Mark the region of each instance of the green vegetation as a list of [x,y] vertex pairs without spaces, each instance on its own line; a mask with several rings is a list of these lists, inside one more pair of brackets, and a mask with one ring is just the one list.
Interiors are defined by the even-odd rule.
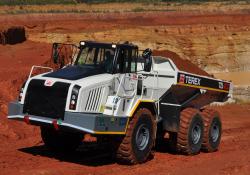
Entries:
[[137,2],[146,3],[158,3],[162,2],[169,3],[167,2],[172,3],[170,2],[177,3],[195,3],[199,4],[197,3],[212,2],[223,2],[238,3],[239,1],[244,2],[250,2],[250,0],[77,0],[74,2],[82,3],[80,2],[85,3],[103,3],[120,2],[129,2],[134,3],[132,2],[139,3]]
[[37,5],[54,4],[76,4],[76,1],[72,0],[0,0],[0,5]]
[[54,9],[56,10],[50,9],[45,11],[43,10],[19,10],[11,11],[7,11],[3,14],[26,14],[31,13],[29,14],[39,13],[39,14],[43,13],[47,14],[45,13],[86,13],[89,11],[82,10],[78,10],[74,9],[68,10],[64,11],[66,10],[60,10]]
[[[168,3],[172,2],[179,3],[201,3],[214,1],[215,2],[221,2],[236,3],[240,1],[236,0],[0,0],[0,5],[36,5],[55,4],[68,4],[87,3],[102,3],[121,2],[129,2],[134,3],[132,2],[151,3],[158,3],[163,2]],[[241,2],[248,2],[249,4],[250,0],[242,0]]]
[[[187,8],[181,5],[196,5],[206,6],[208,5],[203,3],[207,2],[216,2],[218,8],[224,5],[228,7],[234,4],[235,9],[240,9],[247,10],[250,8],[244,5],[249,5],[250,0],[237,1],[235,0],[189,0],[0,0],[0,14],[16,14],[39,13],[107,13],[112,12],[116,13],[125,12],[163,11],[174,11],[187,10]],[[126,6],[112,5],[113,4],[102,5],[105,3],[112,3],[123,3],[127,2]],[[194,6],[190,9],[192,10],[195,8]],[[48,6],[42,6],[46,4]]]

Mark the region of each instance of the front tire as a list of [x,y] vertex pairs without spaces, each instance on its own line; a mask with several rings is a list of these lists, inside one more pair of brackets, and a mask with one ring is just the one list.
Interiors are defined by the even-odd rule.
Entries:
[[60,131],[55,130],[54,128],[48,127],[41,127],[41,136],[44,143],[46,147],[55,152],[61,153],[59,152],[65,153],[74,151],[81,143],[83,138],[83,134],[79,133],[75,133]]
[[197,109],[191,108],[186,108],[181,112],[180,119],[180,123],[179,130],[177,136],[177,150],[181,153],[185,154],[190,155],[198,154],[200,151],[202,143],[204,127],[202,117],[201,118],[200,113]]
[[133,164],[142,163],[146,161],[150,155],[155,142],[156,133],[156,123],[154,118],[152,114],[149,109],[143,108],[137,111],[130,122],[125,136],[122,140],[117,150],[116,156],[118,160],[122,163],[129,164]]

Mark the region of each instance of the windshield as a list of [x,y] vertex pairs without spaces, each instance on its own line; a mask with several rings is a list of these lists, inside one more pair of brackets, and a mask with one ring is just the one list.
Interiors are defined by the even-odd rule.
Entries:
[[115,49],[111,48],[107,48],[91,47],[87,46],[89,47],[83,47],[79,53],[78,57],[75,63],[75,65],[77,65],[84,66],[82,65],[89,66],[95,66],[99,68],[102,68],[104,72],[108,73],[112,73],[113,63],[115,51]]
[[74,62],[77,57],[76,56],[78,55],[79,49],[76,45],[72,44],[57,43],[53,43],[52,48],[52,53],[50,62],[48,63],[49,65],[49,67],[51,67],[54,69],[59,69],[64,67],[65,66],[70,65]]

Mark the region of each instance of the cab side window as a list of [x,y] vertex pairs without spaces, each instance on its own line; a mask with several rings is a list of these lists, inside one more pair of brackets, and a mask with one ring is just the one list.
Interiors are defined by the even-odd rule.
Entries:
[[137,61],[138,57],[137,59],[138,55],[138,51],[135,49],[133,49],[131,53],[131,73],[133,73],[137,71]]
[[121,72],[126,73],[130,72],[130,55],[129,50],[124,50],[126,49],[122,50],[123,63],[124,63],[123,67],[123,71]]
[[117,71],[115,72],[120,73],[129,73],[136,72],[137,64],[136,62],[137,58],[137,50],[135,49],[120,49],[119,55],[117,61]]

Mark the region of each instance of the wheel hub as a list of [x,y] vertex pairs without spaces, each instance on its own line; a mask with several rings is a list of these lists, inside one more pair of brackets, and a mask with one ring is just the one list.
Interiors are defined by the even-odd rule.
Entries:
[[145,126],[147,125],[142,124],[144,125],[140,125],[136,133],[136,145],[138,149],[142,151],[143,150],[145,149],[148,144],[149,140],[149,129]]
[[213,124],[212,122],[210,133],[211,131],[211,137],[213,142],[216,142],[218,140],[220,131],[219,132],[219,127],[217,123],[215,121]]
[[200,125],[196,124],[192,129],[192,135],[191,133],[192,139],[193,144],[197,144],[199,141],[201,137],[201,129]]

